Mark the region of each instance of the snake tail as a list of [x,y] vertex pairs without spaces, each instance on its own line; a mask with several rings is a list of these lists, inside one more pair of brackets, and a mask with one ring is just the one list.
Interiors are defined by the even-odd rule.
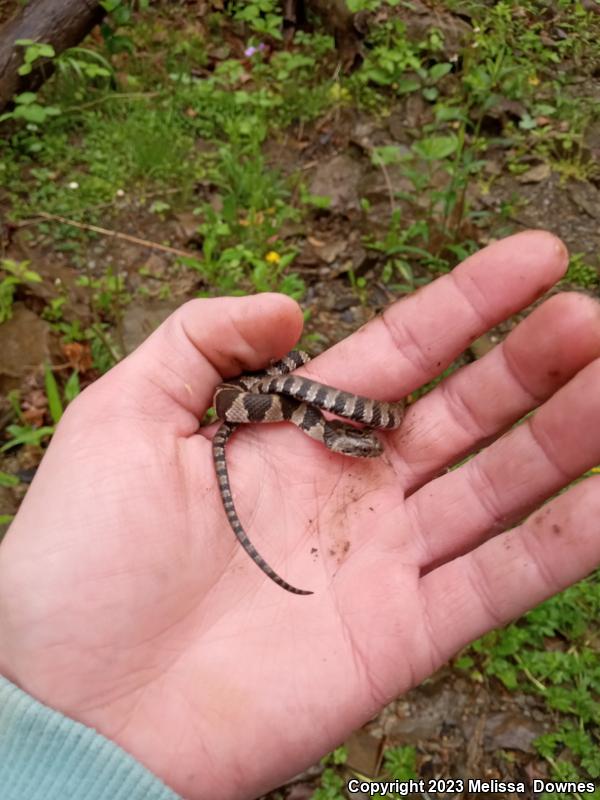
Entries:
[[299,595],[310,595],[314,592],[297,588],[287,582],[276,573],[263,558],[249,539],[241,524],[234,506],[226,462],[225,451],[226,444],[238,425],[225,422],[217,431],[213,439],[213,456],[221,497],[226,515],[235,535],[245,551],[256,565],[275,583],[288,592]]

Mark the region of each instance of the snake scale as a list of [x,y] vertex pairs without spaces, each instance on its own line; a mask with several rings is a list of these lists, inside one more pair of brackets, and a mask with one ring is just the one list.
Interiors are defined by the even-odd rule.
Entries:
[[[240,424],[286,421],[292,422],[308,435],[334,452],[354,457],[375,457],[381,455],[384,448],[372,429],[393,429],[399,427],[403,417],[403,403],[387,403],[352,394],[291,373],[311,359],[303,351],[292,351],[265,370],[242,375],[219,385],[216,389],[213,401],[217,416],[222,422],[213,439],[213,455],[220,492],[226,515],[235,535],[246,552],[267,576],[282,588],[294,594],[309,595],[313,592],[294,587],[279,576],[260,555],[244,531],[234,507],[225,454],[226,443]],[[328,420],[321,414],[322,410],[367,426],[361,429],[337,420]]]

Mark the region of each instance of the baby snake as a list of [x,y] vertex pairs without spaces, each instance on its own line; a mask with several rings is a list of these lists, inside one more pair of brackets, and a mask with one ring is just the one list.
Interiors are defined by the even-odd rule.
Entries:
[[[239,520],[233,502],[225,455],[226,443],[239,424],[289,421],[333,452],[355,457],[377,457],[383,452],[382,444],[371,429],[393,429],[399,427],[403,417],[403,403],[390,403],[378,401],[336,389],[307,378],[289,374],[294,370],[308,362],[311,358],[303,351],[291,351],[288,355],[261,372],[248,373],[219,385],[216,389],[213,401],[217,416],[223,422],[213,439],[213,455],[222,502],[229,522],[242,547],[267,576],[286,591],[301,595],[309,595],[313,592],[296,588],[281,578],[265,561],[250,541]],[[337,420],[327,421],[319,409],[368,426],[360,429]]]

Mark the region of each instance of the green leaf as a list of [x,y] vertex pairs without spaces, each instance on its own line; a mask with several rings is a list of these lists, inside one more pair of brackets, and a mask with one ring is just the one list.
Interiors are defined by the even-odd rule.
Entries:
[[28,444],[39,445],[42,439],[54,433],[54,426],[45,426],[38,428],[33,428],[29,426],[10,425],[6,428],[13,438],[6,443],[0,448],[0,452],[4,452],[12,448],[22,444]]
[[531,130],[537,127],[536,121],[527,113],[525,113],[519,123],[519,128],[523,130]]
[[475,663],[474,659],[470,656],[466,655],[461,656],[456,658],[454,662],[454,666],[458,669],[463,670],[468,670],[472,668]]
[[452,67],[452,64],[448,62],[442,62],[434,65],[429,71],[429,78],[434,82],[436,82],[451,71]]
[[26,281],[33,283],[39,283],[43,280],[41,276],[36,272],[32,270],[24,270],[21,276]]
[[67,381],[64,388],[64,397],[66,402],[69,403],[81,392],[80,385],[79,376],[77,371],[74,371]]
[[127,24],[130,20],[131,16],[131,12],[129,8],[125,5],[121,5],[115,9],[112,13],[112,18],[116,25],[123,26]]
[[423,96],[427,101],[432,102],[438,97],[439,93],[436,87],[425,87],[422,92]]
[[46,393],[48,400],[50,413],[54,424],[58,423],[63,413],[63,407],[57,383],[53,373],[48,363],[45,363],[44,368],[44,373]]
[[539,103],[541,104],[536,104],[535,109],[535,115],[551,116],[557,113],[556,107],[545,103]]
[[459,140],[455,135],[449,136],[434,136],[425,138],[413,144],[412,150],[426,160],[440,160],[446,158],[455,152],[459,144]]
[[399,163],[407,158],[405,150],[399,146],[393,145],[383,145],[378,147],[373,148],[371,152],[371,161],[377,166],[396,164]]
[[13,114],[14,117],[23,119],[29,122],[42,123],[44,122],[47,116],[46,112],[44,108],[36,104],[37,105],[25,106],[21,106],[16,108]]
[[45,43],[39,43],[37,49],[40,56],[45,57],[52,58],[56,55],[55,50],[51,44]]
[[315,195],[307,193],[302,198],[303,202],[314,207],[318,209],[329,209],[331,205],[331,197],[322,195]]
[[12,310],[15,285],[19,284],[17,279],[9,276],[0,282],[0,324],[9,320],[12,316]]
[[55,56],[55,51],[52,45],[44,43],[34,43],[27,46],[25,54],[25,59],[27,63],[32,63],[39,58],[44,57],[51,58]]
[[436,120],[440,122],[455,121],[460,121],[466,123],[468,122],[468,117],[463,110],[457,107],[449,106],[438,104],[435,109]]
[[0,486],[5,487],[10,487],[18,485],[20,482],[19,478],[15,475],[14,475],[0,471]]
[[421,87],[421,83],[418,79],[414,78],[407,78],[405,79],[399,79],[396,83],[397,88],[396,91],[400,94],[405,94],[411,92],[416,91]]
[[384,762],[386,770],[395,779],[402,781],[407,781],[416,778],[416,748],[413,746],[403,746],[401,747],[389,748],[384,755]]
[[17,105],[29,105],[36,101],[37,97],[37,94],[32,92],[25,92],[20,94],[15,97],[15,101]]

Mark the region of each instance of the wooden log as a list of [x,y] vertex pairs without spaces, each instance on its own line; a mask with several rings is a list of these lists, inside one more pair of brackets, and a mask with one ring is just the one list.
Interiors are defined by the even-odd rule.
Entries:
[[80,43],[85,37],[101,20],[106,13],[96,0],[32,0],[27,5],[20,8],[0,29],[0,111],[8,105],[14,96],[25,91],[36,91],[55,69],[51,60],[42,60],[34,62],[32,71],[26,75],[19,75],[18,70],[23,62],[24,48],[15,44],[16,40],[27,39],[52,45],[57,55],[67,49]]

